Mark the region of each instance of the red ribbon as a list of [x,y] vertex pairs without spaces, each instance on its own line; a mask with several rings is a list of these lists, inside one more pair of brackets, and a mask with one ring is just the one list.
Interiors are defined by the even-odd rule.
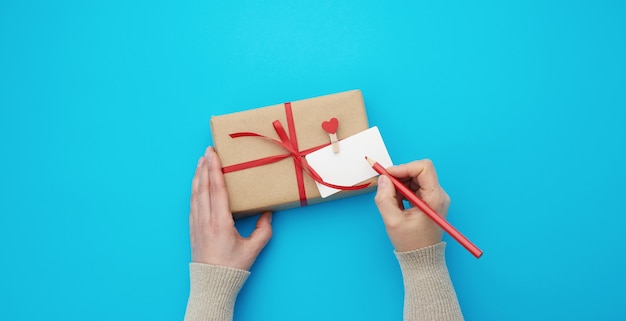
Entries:
[[343,190],[354,190],[363,189],[370,184],[363,184],[352,186],[345,186],[337,185],[325,182],[321,177],[306,161],[305,156],[324,147],[330,145],[330,143],[325,144],[302,151],[299,151],[296,135],[295,125],[292,112],[291,103],[284,103],[289,134],[289,136],[278,119],[272,123],[280,140],[278,140],[252,132],[239,132],[230,134],[231,138],[250,137],[256,137],[268,140],[281,146],[290,153],[271,156],[228,166],[222,168],[223,173],[228,173],[272,163],[291,157],[293,157],[296,179],[299,191],[300,205],[305,207],[307,204],[306,192],[304,185],[304,177],[303,173],[307,173],[313,179],[320,184],[331,188]]

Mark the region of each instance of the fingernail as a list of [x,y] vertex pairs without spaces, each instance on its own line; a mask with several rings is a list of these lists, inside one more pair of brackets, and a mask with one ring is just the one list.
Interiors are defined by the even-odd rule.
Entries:
[[199,158],[197,165],[197,167],[201,167],[204,159],[204,156],[203,156]]
[[388,180],[386,176],[382,175],[381,174],[378,178],[378,185],[381,187],[383,187],[387,185],[388,184]]

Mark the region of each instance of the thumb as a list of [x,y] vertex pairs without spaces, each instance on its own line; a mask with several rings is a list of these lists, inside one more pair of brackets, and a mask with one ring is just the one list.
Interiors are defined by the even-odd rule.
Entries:
[[402,213],[402,211],[399,207],[398,202],[396,198],[396,191],[391,181],[388,177],[384,175],[380,175],[378,179],[378,183],[377,192],[375,197],[375,201],[379,211],[384,220],[386,221],[394,216],[396,216]]
[[261,215],[257,221],[255,230],[251,234],[249,239],[259,251],[264,248],[269,241],[272,236],[272,228],[271,224],[272,214],[271,212],[266,212]]

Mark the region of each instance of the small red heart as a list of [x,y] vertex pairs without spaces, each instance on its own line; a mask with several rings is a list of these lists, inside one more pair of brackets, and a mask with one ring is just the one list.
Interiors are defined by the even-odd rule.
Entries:
[[338,126],[338,121],[336,118],[332,118],[328,121],[326,121],[322,122],[322,128],[327,132],[331,134],[335,134],[337,130]]

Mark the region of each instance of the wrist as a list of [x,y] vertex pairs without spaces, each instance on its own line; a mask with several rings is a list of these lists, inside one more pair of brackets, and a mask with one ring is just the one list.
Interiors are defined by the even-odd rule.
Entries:
[[419,249],[435,245],[442,242],[443,232],[439,229],[435,230],[429,231],[406,231],[397,237],[392,237],[391,239],[395,250],[399,252],[405,252]]

